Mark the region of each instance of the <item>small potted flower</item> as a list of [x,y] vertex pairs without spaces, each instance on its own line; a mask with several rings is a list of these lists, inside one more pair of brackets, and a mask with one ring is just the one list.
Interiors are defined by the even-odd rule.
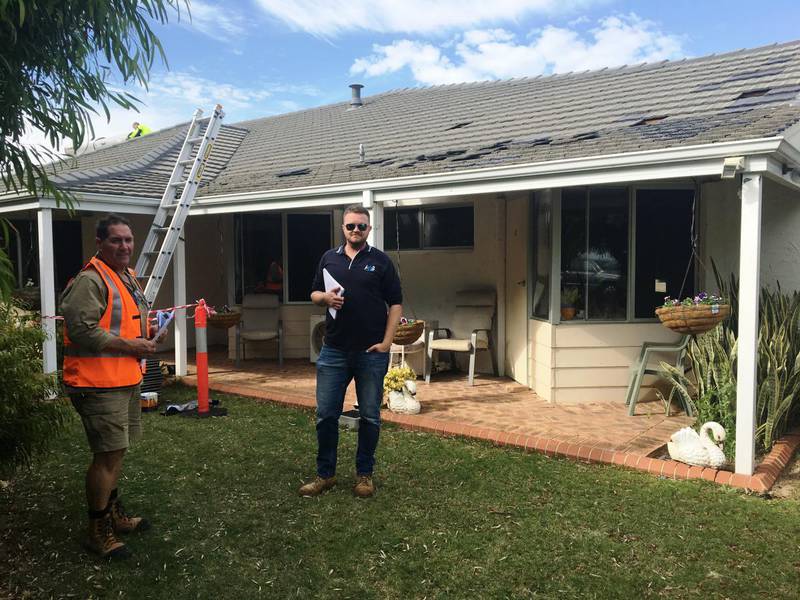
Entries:
[[577,304],[579,300],[580,292],[578,288],[570,286],[571,287],[563,287],[561,294],[561,320],[571,320],[575,317],[577,310]]
[[664,300],[664,304],[655,311],[664,326],[679,333],[688,334],[698,334],[708,331],[730,315],[730,306],[722,297],[704,292],[701,292],[693,297],[687,297],[681,300],[667,296]]

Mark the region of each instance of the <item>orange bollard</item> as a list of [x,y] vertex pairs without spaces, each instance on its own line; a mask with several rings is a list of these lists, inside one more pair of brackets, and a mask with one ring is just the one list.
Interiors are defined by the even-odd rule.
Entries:
[[198,401],[198,416],[210,416],[209,405],[208,368],[207,339],[206,333],[207,321],[207,308],[204,300],[200,298],[195,309],[196,358]]

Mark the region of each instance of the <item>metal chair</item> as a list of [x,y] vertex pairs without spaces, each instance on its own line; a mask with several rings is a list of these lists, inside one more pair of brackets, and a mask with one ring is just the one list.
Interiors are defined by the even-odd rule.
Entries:
[[[672,352],[676,353],[675,367],[681,369],[691,337],[690,335],[685,335],[677,342],[673,343],[651,342],[644,342],[637,360],[630,368],[630,375],[626,398],[629,416],[633,417],[642,381],[645,375],[660,375],[661,371],[657,366],[653,367],[648,366],[654,354],[668,353]],[[691,407],[681,397],[681,403],[687,415],[692,416],[693,412]]]

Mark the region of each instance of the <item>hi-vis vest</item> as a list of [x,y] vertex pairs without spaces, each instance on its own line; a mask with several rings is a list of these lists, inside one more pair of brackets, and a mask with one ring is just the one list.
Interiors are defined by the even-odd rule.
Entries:
[[[64,342],[63,380],[65,384],[72,387],[103,388],[112,388],[136,385],[143,379],[139,361],[136,357],[118,352],[101,351],[97,353],[72,343],[69,339],[67,330],[65,326]],[[83,269],[93,268],[99,273],[107,288],[107,307],[98,324],[99,327],[112,334],[127,339],[132,339],[143,336],[143,327],[139,308],[117,273],[98,258],[93,257]]]

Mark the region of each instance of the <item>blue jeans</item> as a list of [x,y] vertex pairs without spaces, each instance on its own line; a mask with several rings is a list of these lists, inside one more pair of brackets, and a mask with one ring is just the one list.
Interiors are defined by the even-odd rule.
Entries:
[[380,428],[380,411],[383,393],[383,380],[388,368],[389,353],[357,351],[344,351],[324,345],[317,361],[317,375],[316,398],[317,403],[316,426],[318,443],[317,474],[324,478],[332,477],[336,471],[339,428],[339,418],[343,410],[344,397],[349,383],[355,378],[360,418],[356,459],[356,474],[372,475],[375,460],[374,455],[378,443]]

